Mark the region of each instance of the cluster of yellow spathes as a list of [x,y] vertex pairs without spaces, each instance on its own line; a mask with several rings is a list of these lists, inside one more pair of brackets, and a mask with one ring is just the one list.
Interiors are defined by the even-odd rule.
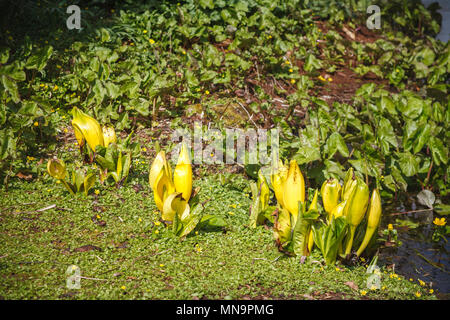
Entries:
[[188,204],[192,191],[192,166],[186,145],[183,142],[180,152],[177,164],[172,176],[172,171],[170,165],[167,161],[164,151],[160,151],[157,155],[151,166],[149,176],[149,182],[154,195],[155,202],[162,215],[162,219],[166,221],[173,221],[175,213],[183,221],[190,212],[189,204]]
[[345,217],[350,228],[350,232],[347,238],[345,249],[345,255],[351,253],[352,246],[356,228],[364,218],[367,211],[368,213],[368,220],[366,232],[362,243],[357,252],[357,256],[360,256],[368,244],[379,224],[382,212],[381,205],[381,200],[378,189],[374,189],[370,198],[370,208],[369,205],[369,189],[366,183],[361,179],[354,176],[353,168],[350,168],[346,175],[342,187],[337,179],[330,179],[324,182],[321,188],[321,192],[324,208],[328,215],[328,223],[333,218],[337,218],[341,216]]
[[[291,160],[288,168],[284,165],[282,161],[278,160],[277,166],[274,167],[271,174],[271,181],[274,192],[280,208],[274,234],[276,239],[282,243],[287,243],[292,240],[293,230],[295,230],[297,225],[297,220],[299,216],[299,208],[300,204],[305,204],[305,181],[296,160]],[[313,244],[313,239],[309,223],[301,222],[302,228],[306,229],[304,236],[307,245],[301,254],[306,255],[311,251]],[[309,205],[308,212],[317,211],[317,204],[318,192],[316,189],[313,199]],[[297,229],[301,228],[299,223]]]
[[116,143],[117,140],[114,128],[110,126],[105,126],[101,127],[97,120],[90,116],[85,113],[76,107],[74,107],[72,111],[73,118],[72,123],[76,138],[80,146],[83,147],[86,141],[91,150],[95,151],[96,146],[99,145],[106,147],[111,143]]

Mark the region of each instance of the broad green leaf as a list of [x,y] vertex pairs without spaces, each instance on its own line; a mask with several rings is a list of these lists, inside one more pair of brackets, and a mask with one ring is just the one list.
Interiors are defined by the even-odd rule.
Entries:
[[409,152],[396,152],[396,153],[398,157],[398,162],[403,174],[408,177],[415,175],[418,172],[419,168],[419,161],[414,155]]
[[36,52],[36,53],[29,57],[25,65],[26,69],[35,69],[39,71],[40,71],[45,68],[46,65],[53,52],[53,47],[51,46],[46,46],[41,49]]

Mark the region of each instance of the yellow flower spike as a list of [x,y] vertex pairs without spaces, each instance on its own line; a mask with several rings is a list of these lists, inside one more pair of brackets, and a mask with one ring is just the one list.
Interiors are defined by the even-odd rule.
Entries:
[[290,239],[291,235],[291,219],[289,211],[288,212],[285,208],[281,208],[280,207],[278,216],[274,224],[274,236],[275,240],[281,244],[285,243],[286,242]]
[[161,169],[165,171],[167,176],[170,180],[172,179],[171,170],[170,166],[166,159],[165,153],[164,151],[160,151],[157,155],[152,164],[150,169],[149,178],[149,183],[152,190],[154,190],[154,186],[157,178],[161,171]]
[[189,206],[186,201],[183,200],[181,196],[183,194],[175,192],[167,196],[168,197],[164,201],[162,213],[162,219],[166,221],[174,221],[174,215],[177,214],[179,218],[183,220],[183,219],[189,215],[190,210]]
[[394,229],[392,224],[388,224],[388,230],[391,231]]
[[344,200],[336,206],[334,207],[331,213],[329,221],[331,221],[331,217],[333,217],[333,215],[335,219],[341,216],[343,216],[345,207],[347,202],[347,200]]
[[288,173],[286,180],[284,184],[283,201],[286,209],[294,216],[294,225],[298,214],[299,202],[304,203],[305,199],[305,184],[304,179],[296,160],[291,160]]
[[56,159],[50,159],[47,164],[47,170],[50,175],[54,178],[61,180],[65,179],[66,172],[66,168],[65,164],[62,160]]
[[344,209],[344,215],[346,216],[348,224],[350,225],[350,234],[347,243],[345,254],[346,255],[350,254],[352,248],[353,240],[356,228],[361,222],[364,217],[365,213],[367,209],[369,198],[369,190],[367,185],[362,180],[358,178],[356,186],[350,196]]
[[111,143],[116,143],[117,141],[116,133],[115,132],[114,127],[110,126],[103,126],[102,129],[103,134],[104,146],[107,147]]
[[169,195],[175,192],[175,188],[173,183],[171,179],[167,176],[167,174],[165,170],[161,170],[154,184],[153,192],[154,194],[154,199],[157,206],[160,211],[163,212],[163,206],[164,202]]
[[258,191],[260,194],[260,198],[261,210],[265,210],[268,206],[269,199],[270,195],[270,190],[266,180],[260,168],[258,172],[258,178],[257,183]]
[[72,123],[78,143],[82,146],[85,140],[94,153],[97,145],[104,146],[103,134],[102,129],[100,125],[95,119],[88,115],[83,112],[76,107],[74,107],[72,111],[73,118]]
[[284,184],[286,180],[288,171],[288,169],[283,163],[281,160],[278,160],[277,166],[272,168],[272,172],[270,177],[271,179],[271,183],[274,190],[275,196],[279,204],[283,207],[284,205],[283,199],[284,189]]
[[368,218],[367,227],[364,238],[357,252],[357,257],[359,257],[365,249],[369,243],[373,235],[377,229],[381,219],[382,212],[380,195],[378,189],[374,189],[370,201],[370,206],[368,212]]
[[322,184],[321,191],[322,200],[323,202],[325,211],[328,213],[328,219],[331,220],[331,213],[334,208],[338,205],[340,196],[341,187],[338,180],[334,178],[327,180]]
[[182,193],[182,198],[187,201],[189,201],[192,191],[192,166],[189,153],[187,147],[184,142],[181,148],[180,153],[177,164],[174,171],[173,178],[174,183],[176,191]]

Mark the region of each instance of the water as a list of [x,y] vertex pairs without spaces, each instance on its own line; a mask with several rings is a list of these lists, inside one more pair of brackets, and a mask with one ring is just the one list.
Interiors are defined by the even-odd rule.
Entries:
[[440,33],[436,36],[436,40],[437,38],[443,42],[448,42],[450,35],[450,1],[448,0],[422,0],[422,4],[426,7],[428,7],[431,3],[436,2],[438,2],[441,8],[441,9],[437,11],[442,15],[442,23]]
[[[402,241],[402,245],[398,247],[381,247],[379,263],[391,265],[395,263],[395,272],[403,276],[408,279],[413,278],[417,283],[417,278],[430,284],[436,292],[442,293],[445,298],[450,298],[450,238],[447,236],[447,242],[441,240],[437,243],[431,240],[434,230],[433,219],[439,216],[431,211],[414,212],[409,214],[391,215],[392,213],[426,209],[422,207],[417,208],[413,198],[411,203],[403,205],[389,206],[384,207],[384,216],[382,222],[381,230],[385,229],[390,222],[398,232],[398,239]],[[401,226],[402,222],[410,225],[410,227],[405,226]],[[414,224],[419,225],[414,229]]]

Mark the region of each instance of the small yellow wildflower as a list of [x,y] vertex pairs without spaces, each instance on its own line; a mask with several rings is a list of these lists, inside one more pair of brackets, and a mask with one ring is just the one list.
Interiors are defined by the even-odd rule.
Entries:
[[161,267],[162,267],[166,266],[163,264],[158,265]]
[[412,282],[414,280],[411,278],[408,280]]
[[132,42],[131,41],[130,46],[134,46],[134,43]]
[[424,286],[425,284],[425,282],[420,279],[418,279],[418,281],[420,285],[420,286]]
[[142,222],[142,219],[140,218],[137,220],[140,222]]
[[291,84],[295,84],[296,82],[296,80],[294,79],[292,79],[290,80]]
[[381,290],[385,290],[386,288],[386,286],[383,286],[381,289]]
[[100,192],[97,188],[94,192],[97,196]]
[[328,79],[329,82],[332,82],[333,80],[330,76]]
[[341,271],[341,269],[337,267],[334,269],[337,271]]
[[59,65],[55,66],[59,69],[63,68]]
[[197,231],[196,230],[195,235],[198,235],[200,233]]
[[60,118],[65,119],[66,116],[64,115]]
[[388,230],[391,231],[393,230],[393,225],[392,224],[388,224]]
[[147,150],[144,146],[142,149],[143,152],[146,152]]
[[365,296],[367,293],[367,291],[363,290],[359,293],[363,296]]
[[186,51],[184,49],[182,52],[183,55],[186,55]]
[[273,37],[270,35],[269,34],[267,38],[270,39]]
[[237,206],[236,204],[232,204],[229,206],[235,209]]
[[205,92],[206,95],[209,95],[210,93],[207,89]]
[[229,213],[227,214],[234,215],[234,213],[230,211],[231,212],[227,212]]
[[155,230],[155,234],[159,234],[159,230]]
[[160,221],[155,221],[154,224],[155,226],[159,226],[161,224]]
[[96,217],[97,219],[101,219],[101,216],[97,214]]
[[289,72],[292,73],[293,71],[292,67],[291,69],[290,67]]
[[58,184],[62,182],[59,180],[56,181],[57,185]]
[[374,285],[373,284],[370,288],[370,290],[375,291],[373,290],[377,290],[377,287]]
[[322,81],[326,81],[325,78],[324,79],[321,75],[317,77],[319,78],[318,79]]
[[433,223],[438,226],[442,226],[446,225],[446,219],[444,218],[438,219],[440,218],[435,218],[435,221],[434,219]]
[[430,294],[433,294],[434,292],[433,288],[432,290],[431,288],[429,291]]
[[415,294],[416,297],[421,297],[421,293],[417,291]]
[[360,260],[363,262],[367,261],[364,259],[366,258],[361,257]]
[[40,124],[37,122],[38,121],[34,122],[34,126],[36,126],[36,127]]
[[147,30],[143,30],[143,33],[146,34],[147,32]]
[[44,83],[43,85],[41,82],[40,87],[44,87]]
[[122,291],[123,290],[126,290],[126,287],[125,286],[121,286]]
[[199,246],[196,250],[198,251],[196,252],[202,252],[202,250]]
[[64,128],[64,132],[67,133],[68,133],[68,129],[66,128]]
[[152,39],[150,39],[148,40],[151,45],[152,45],[156,42]]
[[212,153],[211,152],[210,157],[214,157],[214,153]]

